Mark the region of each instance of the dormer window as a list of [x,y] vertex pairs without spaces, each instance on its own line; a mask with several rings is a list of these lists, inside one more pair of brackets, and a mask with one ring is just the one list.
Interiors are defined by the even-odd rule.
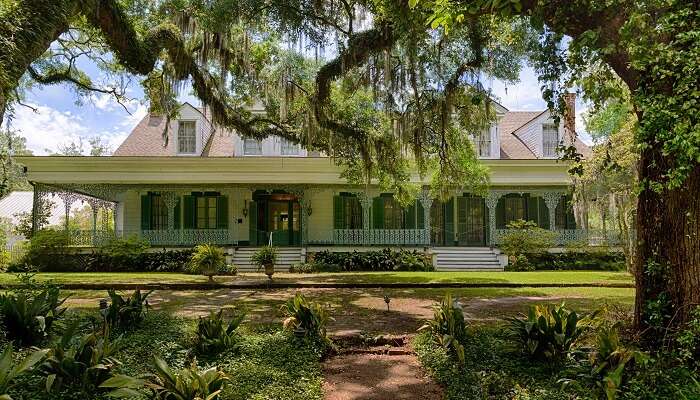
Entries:
[[244,141],[244,155],[262,155],[262,141],[255,139],[250,138],[246,138]]
[[543,124],[542,132],[543,138],[543,157],[557,157],[557,147],[559,143],[559,134],[558,127],[554,124]]
[[490,130],[486,130],[476,135],[476,142],[477,152],[479,157],[491,157],[491,134]]
[[285,138],[281,138],[281,155],[295,155],[293,156],[299,155],[300,151],[300,148],[298,144],[294,143],[289,140]]
[[196,137],[195,128],[196,124],[195,121],[179,121],[177,141],[178,145],[178,153],[185,154],[192,154],[196,152]]

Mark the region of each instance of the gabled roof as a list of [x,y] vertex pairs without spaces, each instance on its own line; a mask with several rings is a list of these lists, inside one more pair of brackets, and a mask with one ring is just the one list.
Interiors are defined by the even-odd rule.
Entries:
[[542,114],[545,111],[535,112],[509,111],[503,116],[499,122],[499,132],[501,144],[501,159],[533,159],[538,158],[528,147],[514,132],[527,124]]

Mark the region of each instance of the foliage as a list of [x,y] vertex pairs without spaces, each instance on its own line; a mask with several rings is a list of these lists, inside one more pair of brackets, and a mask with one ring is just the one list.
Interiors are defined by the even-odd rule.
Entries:
[[517,318],[509,318],[510,324],[509,331],[512,337],[526,354],[532,358],[537,359],[555,361],[562,361],[566,356],[597,313],[579,316],[575,311],[567,309],[563,303],[559,306],[549,305],[535,305],[529,307],[528,315]]
[[135,290],[130,297],[126,299],[112,289],[108,289],[108,294],[111,300],[110,304],[106,309],[101,311],[106,322],[112,327],[133,328],[137,326],[142,322],[148,307],[149,307],[147,298],[153,291],[142,294],[139,289]]
[[529,254],[539,254],[544,252],[549,248],[554,246],[554,233],[550,231],[538,227],[536,223],[531,221],[518,220],[510,222],[507,226],[508,230],[503,237],[500,247],[504,253],[510,256],[515,256]]
[[433,319],[429,321],[418,330],[421,331],[430,331],[437,342],[444,348],[450,351],[456,355],[460,363],[464,363],[465,360],[464,347],[462,343],[466,340],[467,336],[466,326],[462,308],[457,299],[453,300],[451,294],[446,294],[439,305],[434,307],[434,314]]
[[619,331],[619,323],[608,327],[604,326],[599,328],[596,338],[596,350],[591,354],[590,359],[593,369],[592,374],[599,379],[595,382],[604,392],[608,400],[613,400],[617,398],[618,392],[622,386],[625,375],[629,373],[630,366],[634,363],[637,364],[644,363],[648,357],[645,354],[639,351],[623,347],[620,342]]
[[115,369],[120,363],[114,356],[122,346],[120,337],[114,341],[110,340],[109,331],[93,332],[80,336],[76,336],[78,325],[77,320],[68,327],[59,341],[51,347],[46,359],[39,367],[39,371],[46,376],[46,391],[59,391],[64,387],[70,387],[79,388],[84,395],[89,397],[96,392],[98,387],[113,375]]
[[196,345],[199,352],[205,354],[210,354],[218,352],[231,347],[235,344],[238,335],[236,331],[245,318],[245,313],[239,313],[235,315],[226,323],[223,314],[223,308],[217,312],[211,311],[208,317],[199,317],[197,325],[196,336]]
[[302,330],[304,335],[308,335],[322,338],[326,338],[326,326],[330,318],[328,310],[318,303],[313,303],[309,301],[298,291],[293,298],[290,299],[280,308],[286,317],[283,323],[284,329],[292,331]]
[[13,381],[20,375],[32,370],[36,364],[42,361],[48,352],[48,350],[40,350],[34,351],[25,357],[21,362],[17,363],[13,360],[13,349],[11,344],[8,344],[0,356],[0,400],[12,400],[8,393],[8,392],[14,383]]
[[[33,218],[31,212],[23,212],[14,214],[16,221],[14,228],[14,233],[30,240],[33,235],[32,222]],[[54,205],[52,201],[44,199],[44,200],[40,202],[37,211],[36,218],[38,226],[48,226],[51,215],[53,211]]]
[[433,271],[434,269],[431,258],[426,254],[413,250],[401,250],[383,249],[376,251],[359,252],[355,251],[351,253],[341,252],[333,252],[326,250],[318,252],[313,255],[312,262],[315,266],[315,270],[326,272],[334,272],[332,266],[337,266],[343,271],[351,272],[354,271]]
[[9,193],[19,190],[31,190],[31,187],[24,176],[21,165],[14,160],[15,156],[31,155],[33,153],[26,148],[26,139],[10,129],[0,128],[0,199]]
[[257,250],[251,257],[251,262],[255,265],[257,265],[259,269],[267,265],[274,265],[277,260],[277,249],[272,246],[264,246]]
[[188,273],[201,274],[208,277],[209,281],[213,281],[213,276],[221,274],[226,272],[226,259],[224,253],[219,247],[209,244],[200,244],[195,247],[190,261],[188,265]]
[[70,238],[68,232],[49,229],[38,231],[30,240],[22,261],[24,265],[37,267],[42,266],[55,264],[60,265],[65,262],[72,252],[70,248]]
[[136,234],[125,238],[114,238],[101,245],[98,249],[99,252],[112,259],[114,263],[127,264],[138,257],[150,248],[149,244],[145,239],[139,238]]
[[151,390],[154,398],[161,399],[201,400],[217,400],[224,387],[230,380],[226,374],[215,366],[200,372],[195,359],[188,367],[176,373],[172,371],[164,360],[156,356],[153,361],[156,373],[147,380],[143,380],[122,375],[116,376],[104,382],[100,387],[117,389],[111,395],[117,397],[131,397],[140,395],[135,389],[145,387]]
[[511,257],[511,261],[509,263],[505,268],[506,271],[516,271],[520,272],[527,271],[533,271],[537,268],[529,261],[529,259],[525,254],[519,254],[519,255]]
[[527,254],[528,263],[532,266],[534,270],[589,270],[612,271],[624,271],[626,258],[624,254],[620,252],[611,251],[607,249],[586,249],[578,251],[567,251],[560,253],[551,253],[547,252],[535,255],[531,254]]
[[37,344],[49,335],[56,320],[64,314],[67,308],[60,308],[67,298],[60,300],[60,288],[51,284],[37,286],[33,281],[31,275],[21,277],[22,283],[31,287],[6,292],[0,296],[0,318],[5,326],[7,337],[23,346]]
[[676,341],[676,349],[680,361],[692,369],[699,370],[700,368],[700,305],[693,310],[691,319],[683,330],[678,333],[675,339]]

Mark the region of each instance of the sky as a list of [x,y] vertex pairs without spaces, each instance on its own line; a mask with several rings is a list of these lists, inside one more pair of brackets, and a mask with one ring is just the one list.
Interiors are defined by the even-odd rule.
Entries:
[[[108,94],[95,94],[77,103],[77,98],[71,90],[64,85],[44,86],[27,92],[25,102],[36,108],[37,112],[19,105],[15,106],[14,118],[10,122],[11,128],[27,139],[27,146],[36,155],[44,155],[72,142],[78,143],[82,139],[84,143],[84,152],[89,152],[88,139],[99,135],[114,151],[147,112],[147,107],[138,80],[134,79],[127,89],[127,94],[132,100],[126,104],[127,111]],[[533,70],[527,66],[522,69],[519,84],[507,85],[499,81],[488,83],[497,97],[500,104],[513,111],[537,111],[544,110],[546,105],[542,98],[536,76]],[[592,139],[585,132],[581,115],[588,107],[578,99],[576,104],[577,118],[576,123],[577,129],[583,141],[590,144]],[[85,71],[92,76],[97,73],[90,66],[86,66]],[[192,96],[185,96],[181,100],[193,101]]]

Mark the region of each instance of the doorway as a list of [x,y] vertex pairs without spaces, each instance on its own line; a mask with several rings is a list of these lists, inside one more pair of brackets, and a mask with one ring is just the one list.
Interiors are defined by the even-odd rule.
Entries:
[[301,216],[299,202],[295,195],[284,193],[270,193],[257,191],[254,195],[250,210],[251,214],[250,223],[250,233],[251,245],[265,245],[269,243],[272,234],[272,246],[299,246],[301,242]]
[[461,246],[486,246],[486,210],[484,198],[470,195],[466,195],[458,198],[458,244]]

